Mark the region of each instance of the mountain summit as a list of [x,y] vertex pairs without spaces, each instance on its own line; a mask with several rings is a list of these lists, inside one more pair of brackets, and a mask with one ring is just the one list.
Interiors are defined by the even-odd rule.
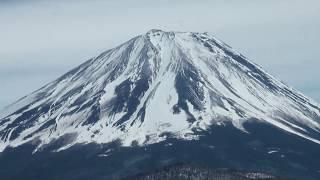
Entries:
[[246,133],[250,133],[243,124],[250,121],[266,124],[309,141],[320,144],[320,109],[318,105],[300,93],[271,76],[262,69],[221,41],[206,33],[178,32],[167,32],[159,30],[150,30],[145,34],[136,37],[87,61],[49,84],[17,101],[3,110],[0,116],[0,151],[8,147],[16,147],[31,142],[37,144],[34,152],[60,138],[68,136],[68,140],[55,150],[59,151],[67,149],[76,144],[85,144],[92,143],[101,144],[120,141],[122,146],[143,145],[158,143],[166,140],[168,132],[175,138],[185,140],[196,140],[200,138],[198,132],[206,131],[212,125],[223,126],[228,123]]

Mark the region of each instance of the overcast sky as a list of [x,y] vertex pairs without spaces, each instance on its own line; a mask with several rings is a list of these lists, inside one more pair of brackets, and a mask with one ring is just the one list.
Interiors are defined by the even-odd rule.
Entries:
[[50,82],[77,65],[107,49],[111,48],[137,35],[145,33],[150,29],[155,28],[170,31],[170,30],[204,32],[209,32],[230,45],[272,74],[287,83],[319,102],[320,102],[320,61],[319,57],[320,45],[320,0],[314,0],[176,0],[104,0],[0,0],[0,109],[27,94]]

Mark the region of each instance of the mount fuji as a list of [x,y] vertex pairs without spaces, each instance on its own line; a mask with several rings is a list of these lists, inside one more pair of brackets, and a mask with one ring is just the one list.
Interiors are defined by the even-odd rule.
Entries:
[[[144,34],[136,37],[85,62],[64,75],[3,109],[0,114],[0,163],[0,177],[11,179],[22,177],[33,179],[78,179],[92,177],[99,179],[115,179],[178,162],[191,162],[208,166],[260,170],[282,175],[310,179],[320,178],[320,162],[314,158],[320,157],[320,106],[296,90],[275,78],[222,41],[207,33],[179,32],[167,32],[160,30],[151,30]],[[68,158],[71,162],[63,162]]]

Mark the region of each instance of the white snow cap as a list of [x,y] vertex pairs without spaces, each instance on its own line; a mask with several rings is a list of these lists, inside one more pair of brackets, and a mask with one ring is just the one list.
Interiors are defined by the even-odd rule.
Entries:
[[240,130],[246,131],[244,124],[250,120],[269,124],[288,132],[319,144],[320,116],[320,106],[300,93],[271,76],[259,67],[221,41],[207,33],[177,32],[169,32],[153,29],[97,56],[82,64],[61,77],[29,95],[19,100],[1,112],[0,119],[0,152],[9,146],[15,147],[37,139],[40,142],[36,151],[44,145],[63,137],[69,136],[67,143],[58,150],[66,149],[78,143],[105,143],[120,140],[123,146],[129,146],[133,143],[141,145],[156,143],[166,139],[165,133],[170,133],[176,138],[189,140],[199,138],[196,129],[206,130],[213,125],[222,125],[226,122],[230,122]]

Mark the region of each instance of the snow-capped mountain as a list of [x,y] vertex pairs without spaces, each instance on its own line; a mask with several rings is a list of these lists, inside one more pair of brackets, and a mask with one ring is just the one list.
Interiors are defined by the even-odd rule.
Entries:
[[145,34],[136,37],[87,61],[49,84],[17,101],[3,110],[0,116],[0,151],[4,151],[8,147],[17,147],[26,143],[37,142],[34,152],[62,137],[69,136],[68,141],[55,150],[59,151],[67,149],[77,144],[86,144],[90,143],[103,144],[119,140],[122,146],[145,145],[157,143],[166,140],[166,133],[171,133],[175,138],[185,140],[195,140],[199,138],[198,132],[205,131],[212,125],[222,126],[228,122],[245,133],[249,133],[243,125],[245,122],[252,121],[270,125],[288,133],[304,139],[311,142],[320,144],[320,109],[319,105],[267,73],[261,68],[218,39],[206,33],[178,32],[166,32],[159,30],[151,30]]

